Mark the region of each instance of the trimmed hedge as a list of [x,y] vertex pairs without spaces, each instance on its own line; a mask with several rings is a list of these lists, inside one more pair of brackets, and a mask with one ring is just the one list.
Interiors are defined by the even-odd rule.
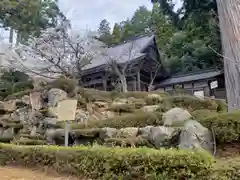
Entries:
[[217,111],[213,110],[203,109],[199,109],[201,110],[196,110],[191,113],[191,114],[195,119],[199,121],[206,118],[213,116],[215,116],[219,114]]
[[110,111],[116,112],[119,113],[131,113],[133,112],[135,107],[133,105],[129,104],[115,104],[111,105],[108,109]]
[[210,176],[214,166],[214,161],[210,155],[204,152],[192,152],[177,150],[167,150],[163,149],[157,150],[146,148],[119,148],[121,147],[110,148],[99,146],[90,147],[84,146],[70,148],[51,146],[21,146],[0,144],[0,163],[3,165],[12,164],[26,166],[50,166],[59,172],[76,175],[82,177],[105,180],[120,179],[135,179],[142,180],[153,179],[176,180],[206,179]]
[[193,111],[201,109],[217,110],[220,105],[219,105],[217,101],[209,99],[201,99],[193,96],[189,96],[186,95],[182,96],[173,96],[165,98],[163,100],[162,104],[164,105],[166,104],[170,109],[169,105],[171,105],[173,107],[180,107],[190,110],[188,111]]
[[88,124],[80,123],[82,124],[71,124],[72,129],[95,128],[101,128],[106,127],[115,128],[119,129],[129,127],[144,127],[148,125],[152,125],[155,126],[159,125],[163,125],[162,118],[162,114],[158,112],[154,113],[148,113],[140,111],[138,112],[129,114],[121,115],[123,116],[118,116],[113,118],[109,118],[105,120],[100,121],[96,120],[88,121]]
[[160,91],[151,92],[153,93],[147,92],[136,91],[134,92],[129,92],[123,93],[114,91],[110,92],[97,90],[96,89],[92,89],[78,88],[78,93],[82,95],[83,98],[88,100],[89,101],[103,100],[108,101],[112,101],[118,98],[127,98],[134,97],[132,98],[142,99],[146,98],[149,94],[159,94],[162,98],[167,97],[170,95],[166,92]]
[[19,145],[47,145],[47,142],[43,140],[32,139],[28,138],[21,138],[17,140],[13,140],[11,143]]
[[223,145],[227,143],[235,142],[236,141],[240,141],[240,111],[233,111],[235,112],[227,113],[220,113],[214,116],[215,115],[212,116],[200,119],[197,119],[202,125],[210,129],[211,131],[212,127],[215,133],[217,145]]
[[140,137],[133,137],[131,138],[108,138],[104,140],[104,145],[111,146],[129,147],[144,147],[142,146],[149,147],[154,148],[154,147],[147,139]]

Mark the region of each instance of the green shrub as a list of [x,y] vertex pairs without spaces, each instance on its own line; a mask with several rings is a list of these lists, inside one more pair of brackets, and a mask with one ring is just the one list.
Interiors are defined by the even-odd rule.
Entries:
[[50,83],[50,84],[52,88],[56,88],[61,89],[70,94],[74,93],[76,89],[77,85],[77,82],[73,80],[64,78],[61,78],[57,79]]
[[34,88],[33,83],[30,79],[28,75],[23,72],[11,70],[7,71],[4,71],[1,76],[0,79],[1,83],[0,84],[0,94],[2,97],[3,98],[7,97],[9,95],[30,89],[32,89]]
[[222,100],[215,100],[217,104],[217,111],[220,112],[226,112],[227,111],[227,107],[226,103]]
[[98,137],[99,135],[100,129],[98,128],[93,128],[91,129],[79,129],[71,131],[71,134],[73,134],[73,136],[77,138],[82,136],[85,137]]
[[42,136],[43,135],[37,134],[33,136],[29,134],[20,134],[20,137],[34,140],[44,140],[46,139]]
[[154,105],[158,104],[162,102],[162,99],[158,97],[154,97],[149,96],[145,97],[145,101],[147,105]]
[[211,156],[204,152],[190,152],[172,149],[168,150],[163,149],[157,150],[146,148],[125,148],[113,147],[109,148],[105,147],[97,146],[90,147],[84,146],[68,148],[64,147],[48,146],[22,146],[8,145],[0,144],[0,164],[9,164],[13,163],[17,165],[28,166],[48,166],[60,172],[76,175],[80,177],[84,176],[88,178],[95,179],[109,180],[116,179],[136,179],[140,180],[157,179],[162,179],[163,177],[169,180],[197,179],[201,180],[206,179],[210,176],[214,166],[214,162]]
[[222,145],[228,143],[229,143],[240,140],[240,111],[234,111],[236,112],[228,113],[220,113],[214,116],[212,116],[197,120],[203,125],[211,130],[213,127],[214,132],[216,137],[217,145]]
[[48,143],[46,141],[42,140],[33,139],[23,138],[19,138],[21,139],[11,141],[11,143],[19,145],[45,145]]
[[137,91],[133,92],[128,92],[120,94],[120,97],[125,98],[133,97],[136,98],[140,98],[144,99],[145,98],[150,94],[157,94],[161,96],[162,97],[168,97],[169,95],[167,92],[161,91],[148,92],[140,91]]
[[104,140],[104,144],[109,146],[113,146],[128,147],[144,147],[142,146],[150,147],[154,147],[148,140],[140,137],[133,137],[131,138],[108,138]]
[[208,99],[201,99],[193,96],[189,96],[183,95],[185,96],[175,96],[164,98],[162,104],[172,104],[173,107],[180,107],[190,110],[188,111],[192,111],[202,109],[217,110],[218,105],[217,105],[216,101]]
[[199,109],[201,110],[196,110],[191,113],[191,114],[195,119],[199,121],[206,118],[213,116],[215,116],[219,114],[217,111],[213,110],[203,109]]
[[163,124],[162,119],[162,114],[157,112],[158,113],[148,113],[140,111],[136,113],[133,113],[120,116],[118,116],[113,118],[109,118],[105,120],[99,121],[96,120],[88,121],[88,124],[72,124],[72,128],[74,129],[93,128],[99,128],[108,127],[120,129],[120,128],[131,127],[144,127],[148,125],[161,125]]
[[[78,88],[78,93],[82,95],[84,97],[91,100],[91,101],[102,100],[108,101],[112,101],[118,98],[128,98],[132,97],[138,99],[143,99],[149,95],[153,93],[145,92],[137,91],[133,92],[129,92],[123,93],[115,91],[110,92],[97,90],[96,89],[92,89]],[[167,92],[157,91],[153,94],[158,94],[162,97],[168,97],[169,95]]]
[[15,138],[13,137],[0,137],[0,142],[3,143],[9,143]]
[[110,111],[116,112],[119,113],[132,113],[134,110],[134,106],[130,104],[115,104],[111,105],[108,109]]
[[8,96],[4,99],[5,101],[10,100],[21,98],[25,95],[28,95],[32,92],[38,92],[38,91],[50,89],[50,86],[44,86],[46,87],[42,87],[41,89],[29,89],[15,93]]
[[139,109],[146,105],[146,101],[145,103],[144,99],[137,99],[135,98],[131,100],[131,104],[133,105],[135,109]]
[[78,94],[80,94],[83,98],[84,99],[88,102],[99,101],[112,101],[110,92],[105,91],[101,91],[94,89],[88,89],[82,88],[78,88]]

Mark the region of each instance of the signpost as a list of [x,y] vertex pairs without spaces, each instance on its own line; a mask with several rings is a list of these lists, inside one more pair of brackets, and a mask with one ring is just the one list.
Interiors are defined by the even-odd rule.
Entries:
[[212,81],[210,84],[210,88],[213,89],[217,88],[218,86],[218,81]]
[[77,105],[77,100],[64,100],[58,103],[58,110],[57,112],[58,116],[58,120],[61,121],[65,121],[65,146],[68,146],[69,132],[69,126],[68,121],[75,120],[75,116]]
[[204,98],[204,91],[202,90],[198,90],[200,91],[194,91],[194,95],[199,98],[201,99]]

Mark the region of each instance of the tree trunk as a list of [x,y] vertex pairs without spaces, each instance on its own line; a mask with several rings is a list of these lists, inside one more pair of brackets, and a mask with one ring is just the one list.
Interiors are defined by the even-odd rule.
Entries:
[[21,35],[19,31],[17,32],[16,45],[20,45],[19,44],[21,40]]
[[122,89],[122,92],[125,92],[123,93],[128,92],[127,85],[127,81],[125,75],[121,75],[120,78],[121,85]]
[[227,99],[227,102],[229,106],[228,109],[230,111],[236,108],[240,108],[240,9],[239,0],[217,0],[218,11],[220,24],[221,35],[223,51],[224,59],[224,67],[225,79]]
[[13,28],[10,28],[9,35],[9,42],[12,46],[13,40],[14,31]]

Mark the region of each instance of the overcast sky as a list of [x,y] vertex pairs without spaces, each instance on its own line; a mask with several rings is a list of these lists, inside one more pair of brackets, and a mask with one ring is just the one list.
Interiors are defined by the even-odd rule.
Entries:
[[[119,22],[125,20],[133,15],[134,11],[140,6],[143,5],[150,9],[152,8],[152,5],[151,0],[86,0],[81,2],[80,0],[59,0],[59,4],[61,9],[65,14],[71,21],[74,29],[90,29],[94,30],[97,29],[99,24],[101,20],[106,19],[111,23],[111,26],[113,26],[115,22]],[[180,0],[175,0],[175,3],[176,1],[178,8],[180,5]]]
[[111,24],[112,27],[115,22],[119,22],[128,18],[132,16],[133,12],[141,5],[145,5],[147,8],[151,9],[152,7],[150,0],[87,0],[80,2],[82,1],[76,0],[60,0],[59,3],[61,9],[67,16],[71,21],[72,25],[74,29],[83,29],[87,28],[92,30],[97,29],[98,25],[99,25],[100,21],[106,18]]
[[[131,17],[136,9],[140,6],[143,5],[150,9],[152,8],[152,4],[150,0],[83,0],[59,0],[59,4],[60,8],[68,18],[71,22],[74,30],[83,30],[87,29],[96,30],[101,20],[106,19],[110,22],[112,28],[115,22],[119,22]],[[180,0],[175,0],[178,8],[180,5]],[[4,35],[6,39],[9,33],[5,31]]]

